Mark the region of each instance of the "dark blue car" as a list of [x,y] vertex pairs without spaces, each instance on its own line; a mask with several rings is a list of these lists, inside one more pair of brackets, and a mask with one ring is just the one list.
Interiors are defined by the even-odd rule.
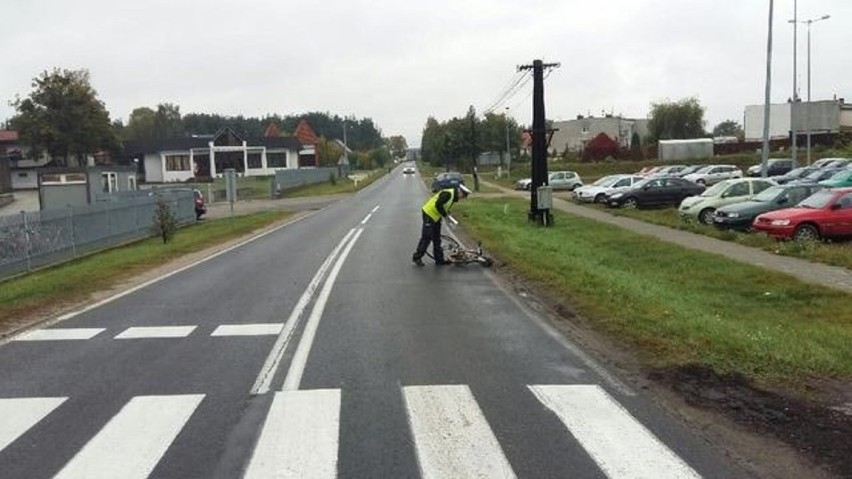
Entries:
[[458,172],[443,172],[436,175],[431,185],[431,191],[436,192],[442,189],[458,187],[460,184],[464,184],[463,175]]

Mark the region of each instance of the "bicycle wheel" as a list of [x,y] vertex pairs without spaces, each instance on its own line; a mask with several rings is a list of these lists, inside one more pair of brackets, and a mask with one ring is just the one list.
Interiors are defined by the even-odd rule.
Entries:
[[455,251],[461,249],[459,243],[453,238],[451,236],[442,234],[441,237],[441,245],[442,249],[446,252],[450,252]]

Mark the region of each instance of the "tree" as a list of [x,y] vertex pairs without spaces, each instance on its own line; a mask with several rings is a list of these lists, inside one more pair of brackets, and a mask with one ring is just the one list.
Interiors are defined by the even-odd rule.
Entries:
[[638,132],[634,132],[631,137],[630,148],[630,156],[632,160],[637,161],[644,159],[641,147],[641,141],[640,136]]
[[160,237],[164,244],[168,243],[174,236],[177,230],[178,223],[176,215],[171,209],[169,205],[162,196],[158,194],[151,230],[153,234]]
[[701,106],[697,98],[691,97],[675,102],[667,101],[651,104],[651,112],[648,126],[649,134],[649,139],[653,142],[663,139],[684,139],[704,137],[706,134],[704,130],[705,123],[704,116],[705,108]]
[[396,158],[403,158],[407,155],[408,147],[407,142],[403,135],[396,135],[390,137],[386,139],[386,144],[390,150],[393,157]]
[[32,82],[33,91],[27,99],[16,98],[12,105],[18,113],[11,121],[12,127],[18,131],[22,142],[29,148],[29,156],[36,159],[46,153],[55,161],[67,167],[72,159],[83,165],[87,156],[105,150],[115,153],[119,151],[119,142],[104,104],[97,97],[97,93],[90,84],[88,70],[63,70],[55,69],[51,72],[44,72]]
[[154,119],[154,124],[155,138],[160,139],[174,138],[184,136],[185,132],[182,122],[179,106],[169,103],[158,104]]
[[133,110],[129,116],[127,126],[125,127],[123,137],[130,140],[135,140],[152,139],[156,138],[155,120],[156,112],[150,108],[146,107],[140,107]]
[[713,128],[713,137],[723,137],[725,136],[743,138],[744,136],[744,131],[741,125],[737,122],[733,120],[724,120]]

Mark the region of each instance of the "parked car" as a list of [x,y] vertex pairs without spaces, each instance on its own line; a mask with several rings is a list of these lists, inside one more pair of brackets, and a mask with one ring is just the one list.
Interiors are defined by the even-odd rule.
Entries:
[[678,212],[681,219],[687,221],[696,220],[704,224],[713,224],[715,210],[720,207],[746,200],[766,189],[775,185],[773,181],[761,178],[741,178],[721,181],[706,190],[699,195],[685,198],[679,205]]
[[847,237],[852,236],[852,188],[821,189],[794,207],[765,213],[757,216],[752,225],[753,229],[770,235],[778,239],[790,239],[802,241],[811,240],[816,240],[826,237]]
[[637,172],[634,174],[641,176],[649,176],[655,172],[663,168],[663,166],[646,166],[641,169]]
[[605,203],[608,195],[614,192],[629,188],[636,183],[645,179],[641,176],[635,175],[617,174],[619,175],[609,175],[601,178],[592,184],[579,187],[574,190],[574,198],[579,201],[586,202]]
[[760,214],[794,206],[821,189],[820,185],[777,185],[766,189],[747,200],[718,208],[714,213],[713,223],[717,228],[724,229],[749,230],[756,216]]
[[775,182],[779,184],[785,184],[791,181],[796,180],[818,170],[819,168],[815,166],[809,166],[805,167],[798,167],[783,175],[771,177]]
[[706,165],[690,165],[679,171],[675,176],[683,177],[689,174],[694,173],[706,167]]
[[532,180],[531,178],[527,177],[528,178],[523,178],[516,181],[514,185],[514,189],[517,190],[529,190],[531,186]]
[[686,180],[709,186],[724,180],[734,178],[739,178],[743,177],[742,170],[735,165],[726,165],[709,165],[702,169],[682,177]]
[[817,182],[821,185],[830,188],[843,187],[847,187],[852,186],[852,168],[846,168],[839,171],[832,176],[827,179]]
[[632,208],[647,206],[668,205],[675,206],[680,204],[684,198],[700,194],[705,190],[704,186],[689,181],[678,177],[661,177],[659,178],[648,178],[635,184],[628,189],[611,194],[607,199],[607,205],[611,207],[618,207],[622,206]]
[[649,177],[674,176],[680,176],[679,173],[686,168],[686,165],[666,165],[651,173]]
[[554,190],[567,190],[572,191],[576,188],[583,185],[582,179],[580,177],[575,171],[556,171],[550,173],[548,177],[548,184]]
[[844,169],[842,168],[826,168],[828,167],[818,169],[806,175],[795,180],[790,181],[788,184],[815,184],[830,178],[835,174]]
[[820,166],[820,168],[843,168],[847,167],[852,166],[852,159],[842,158],[831,158],[831,160]]
[[813,162],[810,166],[817,168],[821,168],[834,161],[842,158],[823,158]]
[[199,220],[207,211],[204,200],[203,194],[198,189],[193,189],[194,203],[195,212],[196,216],[196,220]]
[[461,184],[464,184],[463,174],[457,172],[443,172],[436,175],[431,185],[431,190],[434,192],[444,189],[457,187]]
[[[767,162],[767,172],[766,176],[770,177],[783,175],[789,172],[793,169],[793,159],[769,159]],[[758,177],[762,176],[762,164],[761,163],[748,167],[746,174],[750,177]]]

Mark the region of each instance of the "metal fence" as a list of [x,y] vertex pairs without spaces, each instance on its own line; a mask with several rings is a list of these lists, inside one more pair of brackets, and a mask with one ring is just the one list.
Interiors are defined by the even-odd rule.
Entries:
[[181,224],[195,222],[194,199],[192,190],[162,190],[156,194],[149,192],[126,195],[116,201],[102,202],[84,206],[70,206],[66,208],[28,212],[0,218],[0,279],[72,259],[92,252],[126,242],[151,236],[158,197],[162,197]]

